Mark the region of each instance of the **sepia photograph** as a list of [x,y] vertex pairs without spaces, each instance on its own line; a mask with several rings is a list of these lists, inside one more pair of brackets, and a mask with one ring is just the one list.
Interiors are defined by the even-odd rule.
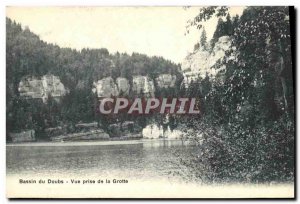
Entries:
[[291,6],[69,6],[6,6],[6,13],[6,193],[7,198],[75,199],[295,199],[295,8]]

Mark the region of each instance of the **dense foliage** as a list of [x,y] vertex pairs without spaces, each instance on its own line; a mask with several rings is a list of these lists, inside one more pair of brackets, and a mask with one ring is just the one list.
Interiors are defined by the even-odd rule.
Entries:
[[[294,114],[294,100],[290,25],[288,7],[254,7],[246,8],[240,18],[234,18],[232,24],[226,7],[205,7],[194,20],[190,21],[190,25],[202,28],[201,22],[207,20],[213,16],[220,17],[227,16],[226,25],[220,19],[214,37],[228,35],[232,38],[232,46],[223,59],[219,61],[217,67],[225,65],[226,69],[219,73],[216,78],[199,79],[197,84],[201,84],[202,89],[194,89],[194,94],[203,98],[204,116],[188,122],[188,129],[193,128],[190,136],[199,146],[199,151],[192,161],[183,161],[200,180],[207,181],[225,181],[264,182],[293,180],[294,170],[294,135],[295,131]],[[212,48],[215,41],[213,37],[211,44]]]

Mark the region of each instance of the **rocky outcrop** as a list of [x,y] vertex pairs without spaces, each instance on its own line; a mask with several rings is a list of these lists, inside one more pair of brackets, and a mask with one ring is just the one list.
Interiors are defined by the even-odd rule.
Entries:
[[115,80],[114,81],[112,77],[107,77],[93,83],[93,89],[92,91],[97,94],[98,97],[105,97],[118,96],[121,94],[124,96],[128,95],[130,90],[130,85],[127,79],[125,78],[119,77]]
[[176,81],[176,77],[175,75],[167,74],[162,74],[156,78],[156,82],[159,88],[171,88],[175,86]]
[[110,138],[108,134],[102,129],[98,127],[98,123],[96,122],[93,122],[89,123],[79,123],[77,124],[73,127],[71,129],[66,126],[61,126],[50,128],[45,129],[45,133],[49,139],[50,138],[53,141],[69,141],[90,140],[105,140]]
[[194,77],[199,77],[197,76],[205,77],[206,73],[208,72],[208,73],[212,71],[208,68],[210,68],[208,65],[210,54],[209,52],[200,48],[200,49],[193,53],[192,53],[186,57],[182,64],[182,68],[184,75],[184,80],[187,80],[188,84],[193,78]]
[[166,132],[165,130],[164,136],[167,138],[172,139],[179,139],[184,138],[182,137],[186,134],[185,133],[178,129],[170,130],[170,128],[168,128]]
[[93,87],[93,92],[96,92],[98,97],[105,97],[118,96],[119,94],[118,86],[115,83],[112,77],[107,77],[93,83],[94,89]]
[[44,130],[47,137],[49,138],[61,135],[67,134],[67,128],[65,127],[57,126],[59,127],[47,128]]
[[90,123],[79,123],[75,125],[76,128],[81,129],[93,129],[98,128],[98,123],[96,122],[92,122]]
[[148,125],[142,130],[143,138],[150,139],[164,138],[173,139],[178,139],[182,138],[184,134],[185,133],[178,129],[173,130],[173,132],[168,126],[167,130],[164,131],[162,126],[158,126],[155,124],[150,124],[152,125]]
[[146,97],[153,97],[155,96],[154,92],[155,92],[154,82],[149,77],[145,76],[137,75],[138,76],[133,76],[133,85],[132,90],[134,94],[142,94]]
[[184,79],[183,83],[187,86],[193,81],[197,80],[200,77],[204,79],[207,73],[210,77],[215,77],[217,73],[221,70],[225,68],[226,67],[222,67],[218,69],[215,69],[214,65],[215,66],[218,60],[222,59],[225,55],[225,52],[230,49],[231,45],[231,40],[229,36],[223,36],[219,38],[218,42],[216,42],[214,47],[212,51],[210,52],[200,47],[200,48],[186,57],[182,64],[182,70],[184,75]]
[[132,84],[132,88],[130,85],[129,81],[125,78],[119,77],[115,80],[111,77],[107,77],[97,81],[98,82],[94,82],[92,91],[97,94],[98,98],[105,97],[118,96],[121,94],[124,96],[128,96],[131,91],[134,95],[137,95],[142,94],[146,97],[153,97],[154,95],[155,89],[153,81],[148,77],[146,76],[136,75],[138,76],[133,76]]
[[47,101],[49,96],[50,96],[57,100],[66,94],[68,91],[64,86],[60,80],[59,77],[52,75],[45,75],[40,78],[30,76],[24,77],[20,81],[18,89],[20,96],[28,98],[33,98],[42,99],[44,103],[45,102]]
[[125,78],[119,77],[116,79],[116,83],[118,88],[119,94],[126,95],[124,96],[129,95],[130,87],[130,85],[127,79]]
[[88,132],[73,133],[69,134],[52,137],[51,138],[52,141],[73,141],[90,140],[106,140],[110,138],[108,134],[101,129],[97,129],[99,130],[92,130]]
[[28,76],[30,77],[25,77],[20,81],[18,89],[20,96],[31,98],[43,98],[44,96],[43,84],[41,80],[33,77]]
[[147,125],[143,130],[142,132],[143,138],[151,139],[162,138],[163,136],[163,131],[162,127],[160,127],[155,124],[150,124],[152,125]]
[[132,139],[135,139],[142,138],[142,133],[141,135],[142,129],[142,128],[137,125],[132,121],[125,121],[121,123],[117,123],[109,125],[108,128],[109,133],[111,136],[111,138]]
[[35,141],[35,131],[33,130],[26,130],[28,131],[24,131],[17,133],[10,133],[9,135],[11,138],[13,143],[14,142],[30,142]]

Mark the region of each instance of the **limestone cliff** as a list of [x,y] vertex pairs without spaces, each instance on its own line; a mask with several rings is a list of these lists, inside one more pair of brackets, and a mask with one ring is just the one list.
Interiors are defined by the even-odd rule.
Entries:
[[158,126],[155,124],[149,124],[151,125],[147,125],[142,131],[143,138],[149,139],[164,138],[175,139],[179,139],[184,137],[185,133],[179,129],[176,129],[172,131],[169,127],[164,131],[162,126]]
[[54,99],[58,99],[66,94],[68,91],[57,76],[51,75],[45,75],[39,78],[30,76],[24,77],[20,81],[18,89],[20,96],[28,98],[37,98],[42,99],[44,103],[45,102],[47,101],[49,96],[53,97]]
[[130,85],[128,80],[125,78],[119,77],[116,79],[116,83],[119,91],[119,94],[125,95],[125,96],[129,94],[130,89]]
[[176,81],[176,77],[175,75],[167,74],[162,74],[156,78],[156,81],[159,88],[171,88],[175,86]]
[[30,142],[35,141],[35,131],[33,130],[26,130],[16,133],[9,133],[10,137],[12,138],[12,142]]
[[[123,96],[128,96],[131,91],[134,95],[138,95],[143,93],[146,97],[153,97],[154,95],[155,89],[153,80],[152,80],[147,76],[136,75],[135,77],[134,75],[131,83],[125,78],[119,77],[115,80],[111,77],[107,77],[97,81],[98,82],[94,82],[92,91],[97,94],[98,97],[105,97],[118,96],[122,93]],[[129,85],[132,84],[132,87]]]
[[184,76],[184,84],[187,86],[193,81],[200,77],[203,78],[208,74],[211,77],[215,77],[218,72],[223,69],[225,68],[223,67],[220,69],[216,70],[214,66],[218,60],[223,58],[225,56],[225,52],[230,49],[231,44],[231,40],[229,36],[221,36],[215,44],[211,52],[200,47],[199,49],[188,55],[185,59],[182,64],[182,69]]
[[120,95],[119,94],[118,86],[115,83],[112,77],[107,77],[93,83],[94,89],[93,87],[93,92],[96,92],[98,97],[107,97]]
[[155,92],[154,82],[149,77],[145,76],[137,75],[138,76],[133,76],[133,85],[132,90],[134,94],[142,94],[142,93],[147,97],[153,97],[155,96],[154,92]]

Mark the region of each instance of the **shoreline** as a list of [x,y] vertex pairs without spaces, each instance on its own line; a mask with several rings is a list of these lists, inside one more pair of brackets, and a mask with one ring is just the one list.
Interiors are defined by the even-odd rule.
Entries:
[[160,138],[151,139],[145,138],[140,138],[142,139],[124,140],[102,140],[82,141],[68,141],[64,142],[44,141],[31,142],[11,143],[6,143],[6,146],[12,146],[10,147],[17,146],[85,146],[100,145],[98,146],[105,145],[114,145],[133,144],[142,144],[146,142],[157,141],[181,141],[180,139]]

